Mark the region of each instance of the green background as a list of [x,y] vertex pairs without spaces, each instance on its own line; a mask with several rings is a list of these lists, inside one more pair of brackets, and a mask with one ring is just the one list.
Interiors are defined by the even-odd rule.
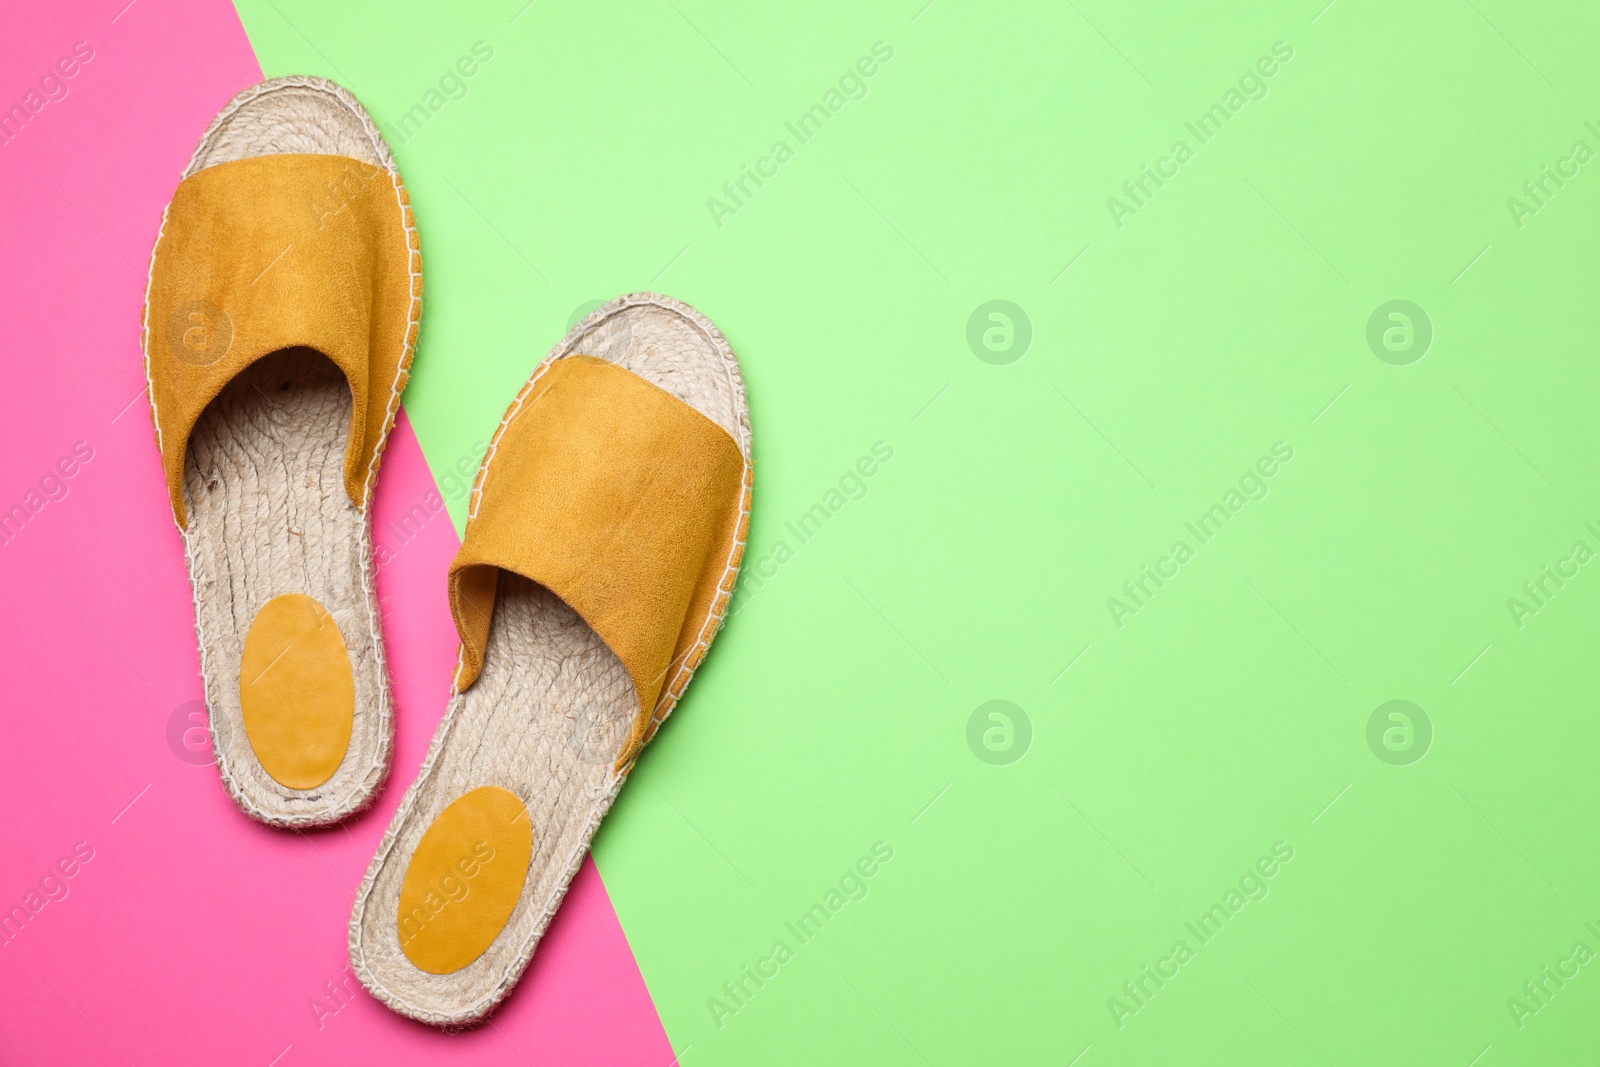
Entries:
[[[1600,964],[1583,967],[1519,1025],[1507,1002],[1582,941],[1597,951],[1595,648],[1600,566],[1585,566],[1519,627],[1506,601],[1600,525],[1593,447],[1599,163],[1588,163],[1519,227],[1506,202],[1600,126],[1595,14],[1575,4],[1232,3],[1176,9],[1107,3],[718,5],[702,1],[445,3],[428,12],[294,0],[238,0],[265,74],[321,73],[349,84],[386,128],[415,204],[427,261],[427,316],[406,407],[437,476],[474,455],[529,372],[585,303],[648,287],[688,300],[722,326],[745,368],[755,433],[757,484],[742,607],[596,841],[596,859],[671,1039],[686,1063],[1489,1064],[1579,1062],[1600,1038]],[[1421,361],[1392,366],[1368,348],[1368,317],[1395,298],[1421,305],[1434,336]],[[1021,360],[995,366],[968,347],[968,317],[995,298],[1022,308],[1033,338]],[[894,54],[808,144],[785,129],[881,40]],[[1185,530],[1281,440],[1294,454],[1207,545]],[[809,944],[786,930],[879,841],[894,854]],[[1294,853],[1209,944],[1186,929],[1279,841]],[[894,456],[803,546],[787,528],[881,440]],[[1185,129],[1282,40],[1294,54],[1207,144]],[[1022,708],[1032,739],[1013,722],[1009,765],[984,762],[966,740],[973,710],[998,698]],[[408,140],[394,125],[479,40],[494,56]],[[1119,627],[1106,602],[1182,538],[1196,554]],[[1119,228],[1106,202],[1182,138],[1194,155]],[[720,227],[706,202],[783,139],[794,155]],[[1120,1027],[1109,1001],[1182,938],[1195,954]],[[1366,739],[1374,708],[1413,700],[1432,725],[1390,758]],[[709,1002],[782,939],[795,955],[720,1026]],[[782,540],[794,553],[758,584],[748,571]]]

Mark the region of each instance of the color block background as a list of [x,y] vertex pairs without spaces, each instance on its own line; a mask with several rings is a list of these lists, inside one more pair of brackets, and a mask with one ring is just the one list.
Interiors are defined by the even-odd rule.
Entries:
[[0,42],[5,98],[17,100],[81,40],[93,57],[0,149],[0,189],[8,238],[5,367],[12,381],[0,403],[1,500],[37,510],[4,530],[0,568],[8,611],[0,613],[0,681],[7,733],[0,751],[0,1063],[15,1064],[579,1063],[666,1064],[673,1055],[594,866],[584,865],[519,998],[474,1033],[446,1036],[396,1016],[364,993],[347,968],[346,931],[355,889],[443,711],[456,649],[441,575],[458,542],[404,415],[387,449],[375,510],[379,594],[398,716],[393,778],[372,812],[339,829],[298,835],[271,830],[242,817],[222,790],[205,741],[193,617],[180,540],[158,488],[161,476],[144,390],[139,328],[147,262],[164,205],[211,114],[261,75],[236,15],[227,4],[142,0],[133,5],[74,4],[16,14]]
[[[8,501],[80,438],[109,443],[1,555],[7,692],[18,726],[0,761],[4,901],[150,779],[130,750],[182,783],[151,792],[109,831],[72,892],[1,952],[9,1039],[25,1063],[53,1043],[108,1058],[97,1027],[136,1063],[196,1031],[251,1031],[265,1063],[278,1048],[262,1006],[335,976],[343,943],[308,932],[296,971],[263,903],[305,890],[321,861],[232,821],[204,772],[180,765],[160,731],[178,700],[196,693],[181,565],[161,515],[154,450],[133,413],[97,431],[136,391],[137,276],[161,205],[203,122],[254,70],[343,81],[390,137],[418,212],[429,272],[416,376],[404,399],[417,443],[458,523],[476,452],[535,363],[582,308],[629,289],[654,288],[687,299],[718,322],[742,356],[757,439],[756,508],[739,611],[599,837],[594,855],[638,968],[594,972],[608,999],[643,976],[662,1063],[1544,1064],[1582,1062],[1600,1038],[1596,676],[1600,484],[1593,473],[1600,77],[1590,62],[1597,22],[1578,4],[1241,3],[1178,12],[1152,5],[1012,4],[1004,11],[954,1],[809,5],[802,10],[651,0],[386,6],[113,4],[3,44],[7,100],[76,39],[105,34],[67,101],[50,104],[0,156],[30,258],[7,288],[30,325],[0,431]],[[411,767],[444,692],[449,635],[438,609],[444,528],[394,568],[395,600],[433,626],[418,657]],[[499,1019],[524,1049],[553,1033],[553,991],[522,988]],[[461,1039],[408,1034],[419,1057],[497,1048],[492,1029]],[[341,862],[355,873],[382,827],[362,822]],[[131,926],[113,979],[91,949]],[[128,978],[138,960],[173,952],[162,984]],[[148,838],[115,854],[109,832],[145,818]],[[237,865],[207,865],[200,849],[239,838]],[[128,668],[165,672],[170,692],[148,697]],[[609,999],[578,1039],[613,1038]],[[177,907],[219,908],[201,938]],[[325,926],[349,895],[336,885],[319,905]],[[212,1011],[175,1011],[197,987]]]

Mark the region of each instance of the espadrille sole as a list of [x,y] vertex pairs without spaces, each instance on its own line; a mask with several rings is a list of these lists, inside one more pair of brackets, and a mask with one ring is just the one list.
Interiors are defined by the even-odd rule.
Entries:
[[[481,675],[465,692],[455,691],[416,780],[406,792],[358,891],[348,930],[354,972],[369,990],[397,1012],[438,1027],[463,1027],[485,1018],[511,990],[524,972],[604,816],[627,778],[628,766],[616,766],[639,709],[634,684],[615,654],[577,614],[553,593],[523,578],[502,571]],[[576,326],[549,355],[502,422],[496,443],[543,370],[556,360],[577,352],[609,361],[664,389],[728,432],[744,459],[736,533],[728,558],[714,561],[723,572],[706,618],[691,621],[700,638],[666,680],[651,728],[667,715],[687,684],[726,612],[744,543],[750,503],[750,427],[741,373],[724,337],[708,320],[683,303],[648,292],[612,300]],[[398,921],[403,884],[424,834],[459,797],[486,786],[509,792],[524,803],[531,826],[532,855],[509,917],[482,955],[450,973],[431,973],[418,967],[401,948]],[[492,444],[480,469],[473,500],[474,515],[496,451]],[[469,859],[463,872],[480,869]]]
[[[214,753],[222,782],[240,809],[258,821],[287,829],[332,824],[368,807],[389,772],[393,742],[393,712],[380,632],[370,528],[371,487],[381,460],[382,439],[367,473],[363,506],[352,503],[343,478],[353,397],[343,374],[323,354],[305,348],[280,351],[250,365],[208,406],[191,433],[182,476],[187,523],[182,532],[194,597],[197,636]],[[348,743],[329,778],[309,788],[295,788],[269,774],[247,732],[240,671],[249,661],[248,637],[265,604],[288,593],[316,601],[347,651],[354,697]],[[393,176],[394,195],[403,195],[390,151],[367,113],[349,92],[324,78],[290,77],[268,80],[239,94],[211,121],[183,177],[215,165],[261,156],[299,153],[350,157]],[[413,270],[406,344],[394,380],[372,381],[369,388],[389,398],[383,436],[391,429],[414,348],[420,309],[420,265],[409,207],[400,209]]]

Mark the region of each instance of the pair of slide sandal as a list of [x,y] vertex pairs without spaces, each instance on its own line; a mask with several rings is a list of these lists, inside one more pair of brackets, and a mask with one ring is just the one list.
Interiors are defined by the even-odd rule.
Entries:
[[[465,536],[447,575],[450,606],[461,644],[448,709],[357,893],[348,931],[353,970],[369,990],[398,1012],[437,1026],[462,1026],[483,1018],[515,985],[641,749],[681,696],[726,613],[746,537],[751,487],[749,420],[739,368],[721,332],[689,306],[642,292],[611,301],[574,327],[537,367],[497,429],[477,474]],[[421,298],[420,246],[406,190],[376,126],[350,93],[323,78],[276,78],[241,93],[211,122],[165,214],[152,259],[143,325],[146,371],[159,451],[193,586],[200,659],[217,767],[230,796],[252,818],[287,829],[331,824],[369,807],[391,768],[393,718],[375,590],[370,518],[373,486],[419,333]]]

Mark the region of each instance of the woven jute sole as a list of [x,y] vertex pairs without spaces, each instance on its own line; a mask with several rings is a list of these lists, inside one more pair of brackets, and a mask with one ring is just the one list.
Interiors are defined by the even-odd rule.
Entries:
[[[353,970],[372,993],[398,1012],[435,1026],[459,1028],[483,1019],[509,993],[525,969],[629,769],[614,767],[638,710],[634,686],[618,658],[577,614],[544,587],[502,572],[482,673],[466,693],[454,692],[417,779],[408,790],[359,888],[349,928]],[[440,812],[465,792],[496,785],[524,800],[532,826],[533,851],[527,877],[510,918],[484,954],[454,974],[431,974],[416,967],[401,951],[397,922],[401,885],[418,842]],[[700,643],[675,665],[653,719],[658,725],[682,693],[726,611],[747,531],[750,496],[750,428],[741,373],[724,337],[708,320],[680,301],[641,292],[611,301],[576,326],[540,366],[574,352],[607,359],[668,391],[728,431],[745,459],[738,532],[722,576],[722,591],[699,626]],[[477,475],[480,489],[496,455],[492,444]]]
[[[189,519],[183,537],[195,604],[196,627],[212,743],[222,781],[241,811],[262,822],[291,829],[334,823],[369,806],[389,772],[393,742],[393,713],[380,633],[370,529],[371,488],[382,456],[380,440],[359,507],[348,498],[343,469],[352,402],[349,384],[329,359],[307,348],[268,355],[239,375],[207,408],[192,432],[184,467],[184,496]],[[264,603],[289,592],[312,596],[330,613],[349,654],[355,694],[352,734],[344,758],[330,779],[313,789],[297,790],[274,780],[259,763],[243,727],[239,672],[245,637]],[[256,156],[290,153],[343,155],[386,169],[400,185],[391,154],[369,116],[351,94],[333,82],[314,77],[270,79],[239,94],[213,119],[183,176],[213,165]],[[398,411],[399,393],[413,354],[409,341],[395,380],[370,383],[389,397],[385,439]],[[411,320],[420,315],[419,263],[413,254]],[[405,211],[405,229],[394,238],[411,242],[414,227]]]

